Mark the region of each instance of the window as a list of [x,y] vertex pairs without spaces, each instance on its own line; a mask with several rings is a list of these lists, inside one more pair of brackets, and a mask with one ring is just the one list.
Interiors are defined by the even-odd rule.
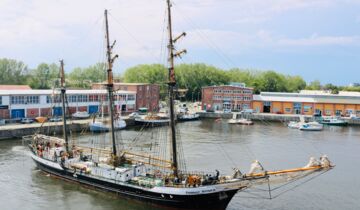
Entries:
[[304,112],[306,113],[311,112],[312,108],[312,106],[304,106]]
[[241,90],[234,90],[233,93],[236,94],[240,94],[241,92]]
[[243,104],[243,109],[249,109],[250,108],[249,104]]
[[87,102],[88,100],[88,96],[86,95],[78,95],[77,100],[77,102]]
[[246,94],[252,94],[252,90],[243,90],[243,93]]
[[222,96],[216,95],[214,95],[213,98],[213,100],[221,100],[222,98]]
[[241,110],[241,104],[236,104],[236,110]]
[[90,102],[94,102],[99,101],[99,99],[98,95],[89,95],[89,100]]
[[0,96],[0,105],[2,105],[2,96]]
[[335,114],[337,115],[335,116],[341,116],[342,114],[342,110],[336,110]]
[[245,101],[251,101],[251,97],[247,96],[244,96],[243,99]]
[[285,112],[287,113],[291,113],[291,108],[285,108]]
[[224,103],[223,106],[224,111],[226,109],[231,109],[231,104],[229,103]]
[[135,100],[135,96],[133,95],[128,95],[127,100],[129,101],[131,101]]
[[11,104],[39,104],[39,96],[11,96]]
[[214,89],[214,93],[222,93],[222,90],[220,89]]
[[27,96],[27,98],[26,103],[29,104],[39,104],[39,96]]
[[325,110],[325,115],[329,116],[330,115],[332,114],[331,110]]

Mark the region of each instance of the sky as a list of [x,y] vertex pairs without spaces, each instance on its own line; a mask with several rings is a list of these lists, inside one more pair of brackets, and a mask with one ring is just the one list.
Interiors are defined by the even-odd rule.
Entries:
[[[184,31],[188,35],[176,43],[176,50],[187,49],[188,53],[175,63],[191,63],[202,62],[226,69],[237,68],[271,70],[290,75],[300,75],[308,82],[318,79],[323,83],[332,83],[338,85],[347,85],[353,82],[360,82],[360,0],[212,0],[172,0],[174,37]],[[32,68],[43,62],[52,63],[64,59],[67,72],[76,67],[86,67],[95,63],[105,61],[104,10],[109,9],[110,39],[117,41],[113,52],[119,55],[113,70],[117,73],[122,73],[128,68],[137,64],[166,63],[166,0],[160,0],[26,0],[0,0],[0,58],[10,58],[22,61]]]

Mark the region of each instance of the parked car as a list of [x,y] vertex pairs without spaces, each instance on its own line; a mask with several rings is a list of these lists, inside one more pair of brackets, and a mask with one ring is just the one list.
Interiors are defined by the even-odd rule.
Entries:
[[245,109],[240,112],[243,113],[252,114],[253,113],[253,109]]
[[29,124],[34,122],[34,120],[30,118],[22,118],[20,122],[24,124]]
[[51,122],[58,122],[62,121],[62,118],[57,116],[53,117],[48,120]]
[[226,113],[231,113],[231,109],[224,109],[223,112]]

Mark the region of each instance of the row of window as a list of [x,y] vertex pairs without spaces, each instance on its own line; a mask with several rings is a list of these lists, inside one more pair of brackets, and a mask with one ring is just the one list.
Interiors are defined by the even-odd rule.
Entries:
[[11,104],[39,104],[39,96],[11,96]]
[[219,95],[214,95],[213,98],[213,100],[238,100],[251,101],[252,99],[252,97],[246,96],[229,96],[223,97]]
[[230,93],[239,94],[243,94],[241,93],[246,94],[252,94],[252,91],[250,90],[226,90],[218,89],[214,89],[214,91],[212,92],[217,93],[232,94]]
[[[107,95],[67,95],[67,100],[69,103],[80,102],[90,102],[105,101],[109,100]],[[39,104],[40,102],[40,96],[11,96],[10,100],[12,105],[13,104]],[[114,98],[115,101],[127,101],[125,100],[131,101],[135,100],[135,95],[128,95],[123,94],[119,95],[115,95]],[[61,97],[62,96],[58,95],[53,96],[47,95],[46,98],[46,103],[60,103],[61,101]],[[0,106],[2,103],[2,98],[0,95]]]

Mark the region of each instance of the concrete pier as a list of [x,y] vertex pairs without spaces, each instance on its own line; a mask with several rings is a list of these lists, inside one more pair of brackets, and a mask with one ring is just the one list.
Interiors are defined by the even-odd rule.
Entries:
[[[62,122],[47,122],[42,125],[41,123],[21,124],[8,124],[0,126],[0,139],[21,138],[22,136],[35,134],[35,132],[46,134],[50,134],[54,133],[58,134],[62,134]],[[84,132],[88,132],[89,128],[88,124],[93,120],[91,119],[86,119],[82,120],[74,120],[67,123],[72,132],[78,132],[76,133]],[[125,118],[123,119],[127,122],[127,127],[135,126],[135,122],[133,119]]]

